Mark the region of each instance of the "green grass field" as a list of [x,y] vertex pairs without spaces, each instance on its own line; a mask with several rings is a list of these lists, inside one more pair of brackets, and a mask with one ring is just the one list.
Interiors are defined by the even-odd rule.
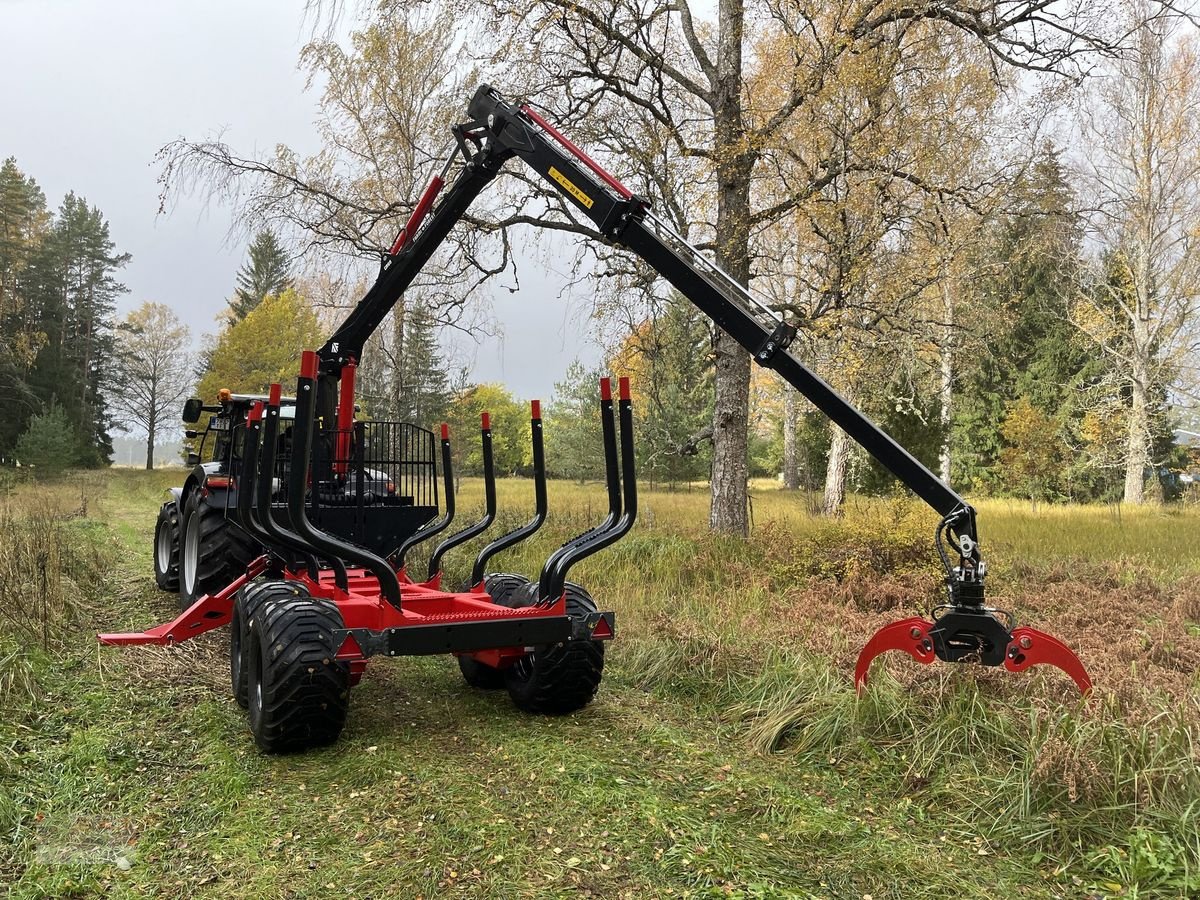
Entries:
[[[1096,699],[1081,705],[1067,679],[1052,671],[1017,676],[965,667],[919,667],[904,658],[878,665],[868,696],[856,700],[849,678],[855,652],[875,626],[922,609],[939,596],[931,512],[907,502],[853,500],[839,523],[809,518],[805,499],[760,483],[753,492],[754,535],[746,543],[706,534],[706,492],[646,493],[638,526],[628,538],[571,574],[619,616],[600,694],[588,709],[564,719],[531,718],[516,711],[505,695],[472,691],[445,657],[374,662],[352,695],[350,724],[334,748],[272,759],[255,750],[242,712],[229,695],[225,631],[173,648],[98,648],[94,631],[146,627],[171,617],[175,599],[154,589],[150,552],[155,509],[177,474],[117,471],[84,475],[47,488],[20,484],[0,502],[0,882],[15,897],[165,896],[170,897],[835,897],[1200,897],[1200,511],[979,505],[993,600],[1076,645],[1099,685]],[[605,500],[598,485],[551,484],[552,521],[535,541],[496,560],[496,569],[534,573],[551,549],[601,515]],[[529,517],[531,485],[501,483],[502,527]],[[481,500],[481,484],[467,481],[459,504],[464,522]],[[448,562],[451,582],[466,574],[471,554],[459,550]]]

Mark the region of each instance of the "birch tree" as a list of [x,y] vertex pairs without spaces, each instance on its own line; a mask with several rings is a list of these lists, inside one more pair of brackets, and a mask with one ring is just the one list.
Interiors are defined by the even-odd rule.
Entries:
[[1152,6],[1144,0],[1135,0],[1125,10],[1139,24],[1133,49],[1107,68],[1084,113],[1083,124],[1089,143],[1085,168],[1097,190],[1099,202],[1092,223],[1094,236],[1104,250],[1102,266],[1109,269],[1093,289],[1080,293],[1071,318],[1107,357],[1118,376],[1117,387],[1126,401],[1124,501],[1139,504],[1146,501],[1145,475],[1156,462],[1151,455],[1154,397],[1173,386],[1179,375],[1194,371],[1198,345],[1196,327],[1200,303],[1200,255],[1198,246],[1200,213],[1200,58],[1195,37],[1175,18],[1151,15]]
[[169,423],[177,423],[180,405],[192,385],[187,349],[190,332],[170,308],[162,304],[146,302],[126,316],[117,331],[116,366],[111,389],[118,418],[127,429],[144,431],[146,435],[146,470],[154,469],[154,445]]

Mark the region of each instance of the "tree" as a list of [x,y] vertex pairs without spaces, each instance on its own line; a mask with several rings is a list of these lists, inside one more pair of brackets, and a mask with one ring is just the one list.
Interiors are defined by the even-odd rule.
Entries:
[[51,224],[44,195],[34,180],[21,173],[12,157],[0,164],[0,403],[6,411],[0,422],[0,456],[9,454],[30,418],[40,407],[39,399],[27,382],[29,372],[47,336],[31,312],[28,298],[31,275],[31,259]]
[[269,230],[262,230],[256,234],[248,249],[248,258],[237,274],[235,295],[228,303],[236,322],[240,321],[268,295],[278,294],[292,286],[293,281],[290,260],[274,233]]
[[[237,226],[254,231],[269,223],[307,258],[358,275],[377,272],[379,262],[415,206],[431,174],[442,166],[448,125],[462,116],[476,73],[463,65],[455,11],[424,4],[393,8],[350,36],[348,49],[331,40],[315,40],[302,48],[300,64],[310,75],[310,84],[322,84],[317,123],[323,147],[308,158],[281,144],[270,157],[246,158],[221,141],[175,141],[160,149],[165,199],[197,190],[234,202]],[[454,319],[483,280],[512,268],[509,241],[458,228],[448,239],[448,252],[438,253],[409,289],[409,296],[421,296],[440,318]],[[491,220],[468,215],[469,224],[492,226]]]
[[398,418],[431,428],[444,418],[450,399],[450,376],[444,351],[440,348],[437,336],[437,320],[426,304],[418,301],[406,310],[402,333],[395,329],[393,335],[401,334],[403,343],[391,359],[391,404]]
[[34,416],[16,444],[15,455],[18,462],[25,466],[30,466],[40,473],[54,475],[67,468],[89,462],[89,449],[81,445],[80,437],[62,407],[53,401],[45,412]]
[[464,387],[451,402],[447,416],[450,427],[456,475],[479,475],[483,470],[480,436],[481,417],[484,412],[489,413],[493,439],[494,468],[498,476],[513,475],[531,462],[529,407],[519,401],[503,386],[495,384],[477,384]]
[[1035,507],[1038,501],[1050,499],[1066,448],[1059,436],[1058,422],[1038,408],[1025,396],[1010,404],[1000,430],[1008,445],[1001,452],[1000,465],[1010,487],[1028,497]]
[[[377,23],[355,37],[355,58],[322,44],[309,56],[328,74],[331,150],[305,161],[284,148],[268,162],[242,159],[223,145],[176,143],[163,152],[169,184],[199,178],[228,195],[248,180],[257,187],[245,195],[244,216],[282,215],[312,230],[311,242],[374,255],[387,242],[377,233],[411,207],[416,193],[400,187],[398,199],[383,203],[388,175],[397,170],[389,150],[415,147],[413,122],[445,120],[413,118],[413,97],[443,98],[465,69],[446,64],[472,25],[496,34],[496,51],[486,65],[503,65],[513,93],[523,94],[569,125],[584,118],[580,138],[640,172],[633,188],[656,199],[674,229],[695,234],[736,282],[749,284],[757,254],[753,237],[847,172],[869,173],[882,193],[894,186],[922,184],[921,177],[895,160],[859,159],[849,151],[904,99],[863,90],[854,109],[842,109],[829,132],[837,139],[811,154],[783,138],[791,126],[826,116],[831,97],[862,80],[887,83],[896,61],[923,63],[928,33],[963,33],[987,50],[996,65],[1080,74],[1079,57],[1105,49],[1091,4],[1037,0],[953,0],[909,5],[805,0],[751,7],[742,0],[718,0],[714,22],[697,21],[687,0],[657,7],[632,0],[492,0],[417,13],[398,0],[370,4]],[[455,280],[445,258],[432,271],[442,279],[450,302],[459,302],[486,278],[510,270],[508,226],[526,224],[598,237],[555,192],[523,173],[513,173],[509,207],[467,218],[479,231],[456,239],[465,259]],[[730,337],[716,334],[711,524],[714,529],[746,533],[749,357]],[[589,244],[600,279],[624,289],[653,287],[645,271],[602,246]],[[779,184],[778,171],[789,160],[810,177],[791,177],[783,194],[760,203],[762,185]],[[460,100],[435,110],[462,117]],[[391,51],[415,43],[423,51],[409,56]],[[349,159],[349,178],[337,163]]]
[[631,331],[612,362],[614,372],[630,376],[635,405],[640,467],[650,481],[663,480],[671,483],[707,476],[711,458],[708,445],[712,442],[713,376],[712,328],[707,318],[682,296],[673,292],[665,302],[653,308],[650,315]]
[[[1040,149],[1032,165],[1012,183],[1006,209],[987,223],[970,264],[976,269],[969,315],[979,332],[961,332],[955,359],[959,389],[953,412],[951,441],[957,482],[968,490],[1008,490],[1000,457],[1006,444],[1001,425],[1013,404],[1023,397],[1059,422],[1065,438],[1081,446],[1080,426],[1088,405],[1089,387],[1103,376],[1103,365],[1070,322],[1071,301],[1082,276],[1083,224],[1060,150],[1048,144]],[[1063,468],[1079,462],[1077,454],[1066,454],[1059,460]]]
[[1116,279],[1103,272],[1096,291],[1082,292],[1072,312],[1075,323],[1105,355],[1119,376],[1118,389],[1127,398],[1124,500],[1131,503],[1145,502],[1145,476],[1152,466],[1153,400],[1156,392],[1166,390],[1182,366],[1193,366],[1200,343],[1195,325],[1200,308],[1200,255],[1195,222],[1200,218],[1200,56],[1195,36],[1180,34],[1178,19],[1151,16],[1147,0],[1132,0],[1125,11],[1139,23],[1133,51],[1115,61],[1094,93],[1084,124],[1093,144],[1087,157],[1089,174],[1101,197],[1091,226],[1105,251],[1103,268],[1118,270]]
[[219,335],[212,354],[211,368],[200,380],[197,391],[203,399],[212,402],[222,387],[236,392],[266,393],[272,383],[295,384],[302,350],[316,348],[323,339],[321,327],[316,315],[299,294],[289,288],[278,295],[269,295],[242,320],[232,324]]
[[[490,0],[485,6],[494,21],[512,29],[493,57],[498,64],[523,56],[517,49],[536,45],[523,88],[561,121],[591,117],[605,147],[651,171],[670,165],[690,172],[692,197],[699,196],[712,216],[700,224],[687,220],[678,194],[662,196],[664,210],[686,234],[692,224],[706,236],[719,265],[742,285],[749,285],[755,257],[752,235],[774,223],[839,176],[859,166],[846,145],[870,134],[870,125],[894,107],[868,96],[838,117],[833,145],[811,156],[782,137],[788,129],[822,115],[829,97],[856,79],[871,79],[882,61],[884,82],[897,61],[922,59],[924,38],[931,30],[964,32],[987,49],[996,63],[1043,71],[1070,68],[1076,58],[1101,46],[1084,6],[1048,4],[1040,0],[903,4],[799,2],[750,6],[743,0],[718,0],[714,21],[699,22],[688,0],[660,7],[631,0]],[[747,527],[747,448],[750,357],[728,336],[719,331],[714,342],[715,366],[711,527],[744,535]],[[761,184],[776,184],[784,160],[811,174],[807,179],[793,177],[785,192],[765,204],[755,202]],[[913,179],[911,170],[870,161],[869,170],[883,187]]]
[[599,411],[599,380],[604,373],[588,369],[576,359],[569,366],[563,380],[555,383],[553,398],[547,411],[545,432],[547,467],[551,475],[574,479],[582,483],[586,479],[603,478],[605,471],[601,422]]
[[118,332],[115,376],[112,380],[112,392],[124,425],[146,431],[146,470],[154,469],[154,445],[166,423],[177,421],[179,404],[192,385],[187,350],[189,331],[170,308],[161,304],[146,302],[127,315]]
[[46,337],[27,379],[44,408],[53,401],[59,403],[86,447],[92,448],[85,463],[91,465],[106,465],[112,450],[104,386],[114,348],[113,317],[117,298],[127,289],[116,278],[116,271],[128,263],[130,255],[118,252],[101,211],[70,191],[64,199],[50,229],[31,258],[28,297],[29,313]]

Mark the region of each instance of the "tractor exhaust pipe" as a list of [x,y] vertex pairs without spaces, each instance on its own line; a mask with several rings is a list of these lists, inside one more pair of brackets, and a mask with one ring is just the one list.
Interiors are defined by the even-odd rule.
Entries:
[[499,537],[483,548],[476,558],[470,579],[470,587],[476,587],[483,582],[487,563],[495,554],[509,548],[530,537],[540,529],[546,520],[548,507],[543,429],[540,401],[534,399],[531,403],[531,435],[535,493],[535,515],[529,522]]
[[485,514],[480,520],[445,539],[436,548],[430,560],[428,570],[428,580],[433,581],[441,571],[441,561],[446,552],[485,532],[495,519],[497,505],[494,466],[494,455],[489,413],[484,412],[481,417],[481,434],[485,487]]
[[408,552],[418,545],[430,539],[446,529],[453,521],[455,514],[455,497],[453,481],[451,444],[449,437],[449,425],[442,422],[441,429],[441,447],[443,482],[445,498],[445,512],[441,517],[419,530],[404,541],[390,557],[390,561],[403,578],[405,567],[405,558]]

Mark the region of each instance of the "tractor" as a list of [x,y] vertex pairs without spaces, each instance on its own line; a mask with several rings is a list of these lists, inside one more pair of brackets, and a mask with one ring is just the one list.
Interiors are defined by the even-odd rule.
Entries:
[[491,558],[539,530],[548,507],[539,403],[530,408],[536,512],[527,524],[491,541],[476,555],[467,583],[446,591],[441,564],[448,552],[487,531],[497,514],[489,419],[484,414],[480,434],[485,474],[485,515],[435,545],[425,574],[414,579],[406,562],[411,549],[448,529],[454,517],[449,432],[443,424],[440,434],[442,497],[438,498],[437,435],[409,423],[355,420],[355,373],[368,339],[477,198],[514,157],[549,183],[612,245],[631,252],[745,348],[757,364],[775,371],[939,514],[934,543],[946,573],[946,600],[930,614],[886,625],[866,642],[854,672],[855,685],[862,691],[874,658],[895,649],[919,662],[972,662],[1019,672],[1044,663],[1063,670],[1085,695],[1092,688],[1088,673],[1070,647],[985,603],[985,567],[974,507],[790,352],[798,328],[709,259],[529,104],[515,104],[486,83],[470,98],[467,120],[451,128],[452,150],[427,186],[383,260],[375,282],[319,351],[303,351],[294,399],[285,400],[278,383],[263,397],[223,394],[215,408],[190,400],[184,416],[193,423],[207,410],[214,459],[196,466],[161,512],[154,547],[159,586],[180,592],[182,611],[174,620],[143,632],[99,635],[102,644],[171,644],[229,624],[231,690],[247,711],[254,739],[265,752],[300,750],[335,741],[346,720],[349,689],[359,681],[372,655],[453,654],[468,685],[483,689],[506,687],[518,708],[543,715],[571,713],[590,703],[600,684],[606,643],[615,635],[615,614],[600,610],[584,588],[567,580],[570,567],[627,535],[637,516],[637,492],[629,383],[620,378],[616,401],[607,378],[599,388],[609,512],[603,521],[550,554],[537,578],[488,570]]

